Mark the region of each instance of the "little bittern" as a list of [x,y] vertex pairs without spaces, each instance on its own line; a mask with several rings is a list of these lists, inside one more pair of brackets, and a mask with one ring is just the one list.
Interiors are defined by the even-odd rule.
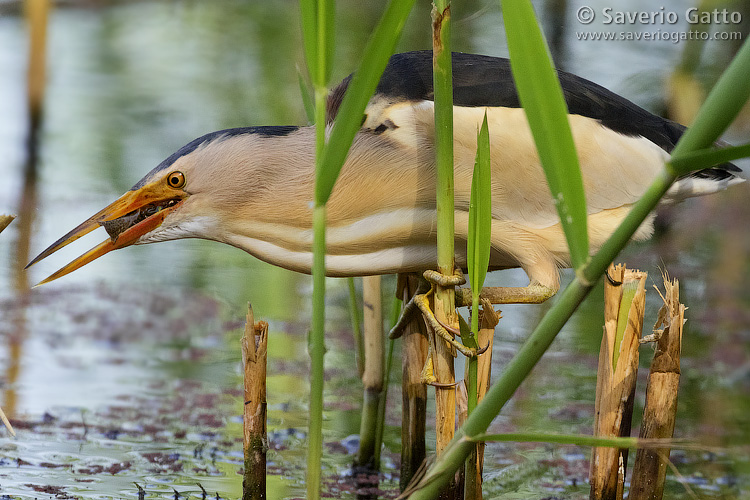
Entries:
[[[55,242],[31,262],[30,266],[101,225],[111,237],[41,282],[58,278],[113,250],[131,245],[192,237],[213,240],[236,246],[267,262],[296,271],[310,273],[311,262],[315,134],[313,127],[276,126],[227,129],[202,136],[169,156],[123,196]],[[436,268],[434,124],[431,51],[393,55],[367,108],[363,122],[328,203],[326,271],[329,276],[353,276],[418,271]],[[522,267],[535,287],[548,297],[559,288],[558,267],[569,265],[568,248],[506,59],[458,53],[453,55],[456,263],[465,266],[469,200],[477,131],[486,110],[491,138],[492,182],[492,269]],[[591,248],[595,251],[607,238],[661,170],[685,127],[654,115],[594,83],[566,72],[559,72],[585,185]],[[735,165],[726,164],[681,177],[667,193],[666,202],[714,192],[742,180]],[[328,102],[329,119],[333,120],[349,82],[349,77],[331,92]],[[645,239],[653,232],[651,219],[636,232],[635,239]]]

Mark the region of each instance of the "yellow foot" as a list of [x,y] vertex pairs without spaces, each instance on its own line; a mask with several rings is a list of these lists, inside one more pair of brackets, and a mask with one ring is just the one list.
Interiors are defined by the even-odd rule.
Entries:
[[428,292],[428,294],[419,295],[414,297],[417,306],[423,314],[425,321],[432,330],[433,331],[461,353],[468,357],[473,357],[477,355],[477,351],[462,344],[455,339],[453,334],[447,331],[444,327],[435,317],[429,306],[429,300],[428,295],[433,292]]
[[445,287],[456,286],[460,286],[466,283],[466,280],[460,268],[457,268],[452,276],[445,275],[433,270],[428,270],[423,273],[423,277],[430,283],[434,285],[439,285]]
[[434,372],[434,368],[432,343],[430,342],[429,344],[427,357],[423,368],[420,375],[420,381],[424,384],[433,386],[439,388],[453,388],[461,382],[445,383],[437,382]]
[[457,269],[454,275],[448,276],[442,274],[436,271],[428,270],[423,273],[423,277],[420,281],[414,296],[410,299],[404,307],[398,320],[389,333],[389,338],[393,340],[402,336],[406,326],[411,320],[418,307],[415,299],[420,295],[429,295],[431,288],[431,284],[437,284],[444,287],[453,286],[459,286],[467,283],[461,269]]
[[476,349],[470,348],[462,344],[455,339],[453,334],[446,330],[442,324],[436,319],[429,305],[429,295],[434,292],[434,285],[447,286],[456,286],[466,283],[465,279],[460,269],[457,269],[453,276],[449,276],[443,275],[435,271],[425,271],[423,275],[426,280],[432,284],[431,288],[427,293],[415,295],[413,301],[422,313],[426,323],[433,331],[461,353],[468,357],[473,357],[477,355]]

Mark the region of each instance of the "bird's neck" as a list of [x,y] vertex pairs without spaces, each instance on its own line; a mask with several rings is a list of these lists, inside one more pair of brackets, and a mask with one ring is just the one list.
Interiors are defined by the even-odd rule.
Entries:
[[[415,214],[422,192],[428,193],[425,197],[434,199],[434,182],[418,170],[413,151],[372,133],[358,133],[327,205],[327,254],[354,255],[363,249],[378,248],[390,240],[407,237],[414,228],[414,217],[423,217],[428,227],[433,213]],[[221,239],[275,265],[307,272],[312,244],[312,223],[315,170],[315,130],[310,126],[279,140],[273,137],[264,138],[259,147],[250,152],[253,156],[242,161],[252,161],[263,184],[252,186],[245,197],[246,202],[236,208],[224,223],[232,229]],[[385,246],[394,247],[393,240]],[[425,182],[430,187],[423,189]]]

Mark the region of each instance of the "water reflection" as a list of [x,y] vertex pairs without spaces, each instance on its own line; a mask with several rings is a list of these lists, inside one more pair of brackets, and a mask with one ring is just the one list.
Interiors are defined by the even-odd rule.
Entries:
[[[120,195],[174,150],[205,132],[235,126],[305,123],[297,77],[302,58],[296,3],[285,1],[248,2],[229,0],[218,2],[117,2],[113,5],[61,6],[50,16],[50,66],[36,188],[24,172],[26,33],[21,16],[2,10],[0,26],[0,214],[29,205],[28,214],[7,229],[0,237],[0,328],[5,348],[1,354],[3,405],[28,425],[19,441],[0,440],[0,482],[21,497],[39,496],[22,485],[45,479],[70,488],[72,469],[79,479],[95,477],[95,484],[76,483],[74,494],[134,496],[133,481],[146,486],[149,494],[169,495],[172,483],[181,492],[198,495],[197,481],[211,493],[237,496],[239,422],[237,361],[239,334],[232,333],[250,300],[259,318],[271,320],[269,399],[273,449],[269,487],[278,498],[302,494],[307,382],[305,335],[309,322],[309,278],[261,263],[238,250],[212,242],[186,241],[149,245],[107,255],[58,282],[34,291],[26,304],[16,291],[40,280],[106,236],[101,230],[22,275],[14,271],[34,253]],[[652,244],[631,246],[622,260],[656,274],[662,266],[681,279],[688,310],[680,419],[683,436],[709,436],[720,445],[749,442],[748,297],[743,287],[749,276],[746,188],[742,186],[713,198],[686,203],[675,210],[669,233]],[[596,295],[569,324],[554,349],[491,429],[589,432],[601,314]],[[559,17],[560,1],[536,2],[559,63],[654,110],[663,108],[663,81],[681,59],[684,46],[668,43],[578,42],[572,36],[580,28],[573,16]],[[581,495],[585,457],[533,446],[489,445],[486,484],[497,494],[513,491],[512,475],[532,499],[551,495],[536,483],[553,483],[556,495]],[[332,449],[349,434],[357,433],[356,403],[361,396],[347,332],[346,284],[330,281],[330,324],[327,441]],[[473,1],[455,4],[455,49],[504,56],[506,51],[497,4]],[[381,9],[377,2],[339,3],[336,79],[352,70]],[[691,454],[681,456],[684,475],[703,469],[710,486],[730,497],[746,485],[724,485],[749,467],[747,456],[732,450],[727,457],[707,463]],[[505,307],[497,336],[497,370],[510,358],[546,308]],[[429,4],[418,3],[398,50],[422,49],[429,45]],[[726,46],[707,45],[706,63],[698,66],[700,81],[713,79],[714,60],[726,61]],[[394,404],[389,417],[386,460],[397,459],[399,408]],[[332,450],[326,472],[337,479],[352,459]],[[522,272],[496,273],[488,284],[525,284]],[[99,477],[85,470],[131,461],[130,470]],[[172,452],[180,454],[181,473],[166,472]],[[45,469],[41,463],[73,463],[73,468]],[[684,2],[669,0],[664,8],[682,11]],[[181,397],[197,410],[194,414],[180,408]],[[222,394],[213,410],[207,408],[211,395]],[[137,426],[156,422],[153,433]],[[675,497],[684,490],[673,482]],[[30,463],[19,468],[16,458]]]

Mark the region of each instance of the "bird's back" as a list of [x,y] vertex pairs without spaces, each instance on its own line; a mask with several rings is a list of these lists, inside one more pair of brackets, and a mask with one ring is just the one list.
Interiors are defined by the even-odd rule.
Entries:
[[[591,81],[564,71],[557,71],[569,113],[593,119],[608,129],[632,137],[643,137],[670,153],[687,128],[675,122],[655,115],[626,99]],[[508,59],[488,56],[453,52],[452,60],[453,68],[454,106],[521,108]],[[434,100],[432,58],[432,51],[413,51],[392,56],[378,84],[375,95],[377,99],[397,103],[408,101],[414,102]],[[733,178],[741,169],[730,163],[692,173],[690,177],[721,181]],[[330,93],[328,105],[329,120],[334,118],[351,79],[351,75]]]
[[[569,264],[568,248],[514,84],[508,60],[487,56],[453,53],[455,201],[457,262],[463,262],[471,180],[476,144],[476,133],[486,110],[490,121],[492,165],[492,268],[522,267],[533,281],[555,290],[558,285],[556,266]],[[362,130],[352,150],[352,157],[365,160],[352,160],[351,172],[371,172],[366,185],[382,185],[385,193],[400,193],[413,184],[414,203],[391,211],[403,231],[403,239],[379,240],[402,250],[397,259],[413,258],[412,267],[433,267],[435,192],[432,57],[430,50],[393,55],[365,112]],[[656,115],[588,80],[562,71],[558,73],[570,116],[570,122],[579,157],[587,200],[590,243],[592,252],[606,240],[663,167],[685,127]],[[679,180],[667,196],[676,199],[714,192],[738,180],[736,166],[727,164],[696,172]],[[352,76],[332,91],[328,103],[329,121],[334,119]],[[652,226],[648,220],[635,235],[638,240],[650,236]],[[380,204],[369,197],[365,212]],[[382,204],[396,203],[386,195]],[[394,260],[383,268],[395,269]],[[361,146],[372,141],[375,149]],[[341,185],[351,186],[357,183],[351,180]]]

